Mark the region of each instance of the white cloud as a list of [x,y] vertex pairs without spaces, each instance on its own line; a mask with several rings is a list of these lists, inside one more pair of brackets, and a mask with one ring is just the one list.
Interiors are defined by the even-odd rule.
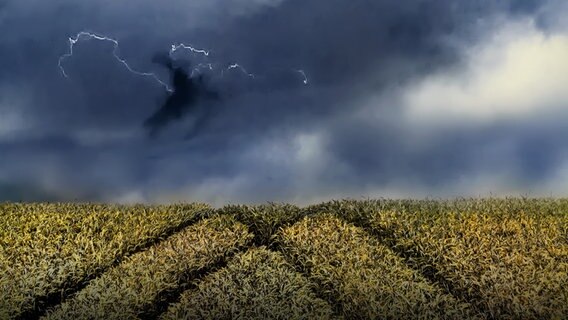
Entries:
[[2,110],[0,110],[0,139],[12,136],[12,135],[25,128],[25,123],[20,115]]
[[275,168],[286,169],[303,177],[307,173],[315,173],[325,160],[325,140],[322,132],[312,131],[310,132],[299,132],[291,136],[277,137],[266,137],[252,147],[245,153],[245,157],[248,161],[260,164],[264,167],[271,169]]
[[568,80],[568,34],[546,34],[535,27],[534,21],[528,19],[504,25],[484,42],[471,48],[464,49],[466,65],[464,70],[432,75],[406,88],[402,97],[406,117],[411,123],[477,122],[491,122],[495,120],[527,118],[535,115],[568,111],[568,91],[566,87]]
[[132,204],[147,203],[148,201],[142,193],[138,191],[133,190],[120,195],[111,199],[110,201],[111,203],[128,204]]
[[302,133],[297,135],[294,141],[295,152],[293,154],[295,165],[305,172],[310,172],[314,173],[318,171],[325,162],[326,157],[325,142],[323,136],[319,133]]
[[251,187],[252,182],[250,178],[244,175],[235,177],[212,177],[194,185],[189,185],[173,190],[161,190],[153,194],[151,194],[143,198],[146,202],[157,203],[194,202],[207,203],[215,207],[220,207],[229,204],[241,204],[252,200],[243,198],[243,193]]
[[[319,132],[314,131],[295,134],[287,138],[267,136],[249,149],[243,150],[242,157],[234,161],[254,164],[235,176],[230,177],[216,176],[197,182],[190,182],[185,186],[172,190],[160,190],[161,194],[150,195],[147,201],[165,203],[183,201],[197,201],[206,202],[217,207],[232,203],[262,203],[268,201],[280,201],[306,204],[309,200],[322,195],[322,187],[319,179],[324,170],[328,170],[324,136]],[[129,201],[128,197],[116,199],[120,201]],[[275,181],[280,181],[282,185],[269,183]],[[276,199],[274,192],[281,188]]]
[[0,140],[12,138],[16,134],[26,131],[30,129],[30,121],[24,116],[22,107],[24,106],[24,100],[20,97],[15,97],[12,92],[20,92],[9,86],[0,89]]
[[564,197],[568,197],[568,155],[565,155],[563,164],[558,167],[540,190],[541,195],[545,196]]

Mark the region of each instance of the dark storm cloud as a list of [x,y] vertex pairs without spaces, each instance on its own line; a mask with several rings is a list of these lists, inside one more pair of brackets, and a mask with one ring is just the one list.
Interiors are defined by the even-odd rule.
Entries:
[[[45,1],[29,0],[0,3],[0,30],[11,30],[0,34],[0,116],[23,120],[0,133],[0,180],[3,186],[14,186],[11,195],[21,193],[21,185],[35,185],[43,193],[87,200],[123,200],[122,196],[138,201],[159,199],[165,194],[195,195],[205,201],[225,196],[228,201],[302,200],[301,191],[314,196],[356,193],[362,185],[379,188],[406,178],[420,182],[420,187],[443,186],[461,176],[501,166],[491,153],[482,161],[475,157],[497,137],[513,140],[509,157],[519,157],[518,176],[537,182],[558,164],[564,145],[551,131],[525,139],[521,129],[502,128],[486,132],[457,130],[420,151],[405,146],[410,138],[402,123],[350,120],[349,116],[359,111],[361,100],[370,95],[383,93],[441,69],[459,68],[462,59],[456,47],[479,41],[486,22],[499,15],[511,18],[538,13],[544,1],[447,1],[425,0],[398,1],[356,0],[218,1],[121,2],[93,0],[80,3],[67,0]],[[171,83],[169,71],[151,62],[153,55],[181,42],[211,50],[210,61],[226,66],[237,62],[256,77],[252,80],[237,70],[204,86],[186,74],[184,81]],[[120,41],[119,55],[138,71],[153,72],[179,90],[170,94],[153,79],[130,74],[112,55],[113,43],[88,40],[75,45],[73,57],[64,60],[69,79],[62,76],[56,63],[68,49],[68,38],[83,30],[107,35]],[[318,130],[326,139],[326,159],[321,159],[320,172],[309,182],[293,158],[298,134]],[[179,61],[188,60],[194,65],[203,61],[197,55],[179,53]],[[154,139],[148,140],[142,122],[161,133]],[[220,100],[196,99],[218,91]],[[398,113],[396,105],[384,105],[385,113]],[[190,132],[197,133],[190,141],[182,139]],[[309,79],[307,86],[299,70],[303,70]],[[305,182],[302,191],[295,180]],[[541,156],[530,156],[536,150]]]
[[[320,121],[326,116],[351,111],[347,104],[340,101],[370,90],[383,90],[386,86],[403,83],[407,80],[459,63],[460,58],[448,42],[448,38],[474,37],[476,30],[470,26],[480,19],[497,13],[515,15],[533,12],[539,7],[537,1],[482,1],[473,3],[462,1],[409,1],[403,2],[356,0],[352,1],[332,0],[324,4],[320,1],[287,0],[276,7],[266,9],[257,14],[234,19],[215,28],[204,30],[200,36],[206,47],[214,48],[214,54],[224,61],[232,59],[246,66],[249,71],[272,78],[277,74],[284,74],[294,68],[302,68],[310,78],[310,92],[301,96],[295,90],[286,101],[270,102],[282,92],[276,83],[267,84],[270,94],[259,97],[252,95],[243,101],[239,114],[231,114],[231,119],[236,122],[241,118],[247,119],[251,114],[260,115],[268,127],[292,116],[294,121],[308,124]],[[266,130],[266,126],[257,123],[252,126],[248,124],[232,126],[226,130]],[[227,108],[233,109],[238,102],[225,104]],[[266,79],[260,79],[257,85],[261,86]],[[267,103],[272,104],[270,108],[264,107]]]
[[[153,61],[166,67],[172,74],[172,78],[173,92],[170,93],[164,103],[157,112],[156,112],[144,122],[144,126],[149,129],[150,136],[153,137],[165,126],[173,120],[180,119],[188,112],[195,111],[195,105],[199,103],[205,103],[219,99],[219,94],[208,87],[203,75],[192,77],[180,66],[174,66],[174,60],[168,55],[163,55],[159,54],[154,57]],[[197,128],[195,134],[197,134],[198,129],[202,124],[205,119],[199,119],[195,127]],[[189,135],[193,136],[193,132]]]

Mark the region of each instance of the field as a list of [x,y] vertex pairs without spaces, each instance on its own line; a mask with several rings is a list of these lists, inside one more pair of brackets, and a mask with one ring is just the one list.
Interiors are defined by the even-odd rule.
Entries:
[[165,206],[128,206],[93,204],[34,204],[0,203],[0,319],[378,319],[568,319],[568,199],[513,199],[411,200],[334,201],[301,208],[285,204],[270,204],[255,206],[235,205],[214,209],[204,204],[180,204]]

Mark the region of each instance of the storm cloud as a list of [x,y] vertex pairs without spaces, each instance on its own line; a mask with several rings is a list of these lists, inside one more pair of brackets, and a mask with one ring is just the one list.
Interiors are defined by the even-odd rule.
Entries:
[[[559,0],[442,1],[430,0],[391,1],[387,0],[268,0],[114,1],[106,0],[70,1],[9,0],[0,6],[0,101],[0,200],[78,200],[131,202],[204,201],[219,204],[241,202],[286,201],[306,203],[334,197],[430,197],[494,195],[565,195],[568,160],[567,125],[568,96],[564,87],[567,81],[568,27],[562,18],[568,11],[566,3]],[[152,62],[155,53],[168,51],[172,44],[184,43],[210,51],[207,60],[190,52],[176,52],[175,61],[188,61],[192,66],[185,71],[186,87],[170,93],[153,78],[132,74],[113,55],[113,43],[102,41],[84,41],[75,45],[72,56],[65,60],[66,79],[58,67],[58,59],[69,50],[69,39],[82,31],[103,34],[120,42],[119,55],[135,70],[152,73],[174,88],[169,69]],[[213,63],[228,72],[219,78],[205,68],[193,75],[190,68],[202,63]],[[147,128],[159,128],[159,134],[149,139]],[[219,99],[201,99],[205,95],[216,92]],[[237,64],[245,69],[226,68]]]

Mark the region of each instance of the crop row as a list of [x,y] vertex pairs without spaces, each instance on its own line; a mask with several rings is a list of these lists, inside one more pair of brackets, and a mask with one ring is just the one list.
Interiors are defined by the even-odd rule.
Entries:
[[123,262],[89,283],[89,285],[69,299],[49,312],[45,319],[133,319],[153,317],[160,313],[159,307],[166,303],[168,295],[181,290],[200,272],[221,263],[236,252],[247,246],[252,241],[253,235],[247,231],[247,227],[228,216],[215,216],[189,227],[145,251],[137,253],[129,257]]
[[409,205],[394,207],[382,206],[376,201],[362,202],[351,201],[330,203],[326,207],[351,221],[367,227],[379,238],[407,258],[407,262],[423,273],[441,281],[452,293],[469,301],[488,317],[503,319],[512,318],[535,319],[568,317],[568,208],[563,200],[525,200],[502,200],[456,203],[441,203],[427,208]]
[[196,288],[183,293],[179,302],[173,305],[163,314],[162,319],[281,319],[330,319],[333,311],[327,302],[315,296],[313,285],[290,265],[281,254],[273,252],[262,247],[252,249],[235,257],[226,267],[215,273],[209,275],[197,284]]
[[115,264],[126,254],[136,251],[186,225],[211,211],[208,206],[199,204],[168,206],[120,206],[89,204],[82,205],[66,204],[0,204],[0,319],[21,317],[38,311],[42,301],[54,296],[59,297],[67,295],[83,283]]
[[349,224],[330,214],[325,214],[305,218],[292,226],[284,229],[277,235],[277,241],[281,249],[290,260],[295,262],[320,288],[319,293],[339,307],[338,312],[347,318],[374,319],[381,318],[437,319],[477,318],[468,303],[459,301],[439,287],[433,285],[419,273],[406,265],[403,259],[369,235],[362,229]]
[[[228,206],[217,211],[221,216],[205,205],[135,206],[52,204],[0,204],[0,320],[40,314],[51,296],[64,299],[64,303],[49,311],[48,317],[54,319],[80,318],[130,319],[153,317],[163,312],[173,296],[187,288],[179,303],[169,308],[163,318],[331,318],[330,304],[335,314],[349,318],[472,318],[513,319],[568,318],[568,200],[527,199],[485,200],[423,201],[335,201],[305,208],[290,205]],[[237,257],[226,267],[199,280],[200,275],[218,267],[220,262],[253,242],[281,251],[285,256],[263,249],[253,249]],[[194,222],[212,216],[160,242],[164,238]]]
[[255,235],[255,243],[258,245],[270,245],[272,237],[279,229],[290,225],[302,218],[306,213],[301,209],[295,205],[270,203],[271,204],[253,205],[228,205],[218,210],[220,213],[233,215],[240,221],[246,224]]

